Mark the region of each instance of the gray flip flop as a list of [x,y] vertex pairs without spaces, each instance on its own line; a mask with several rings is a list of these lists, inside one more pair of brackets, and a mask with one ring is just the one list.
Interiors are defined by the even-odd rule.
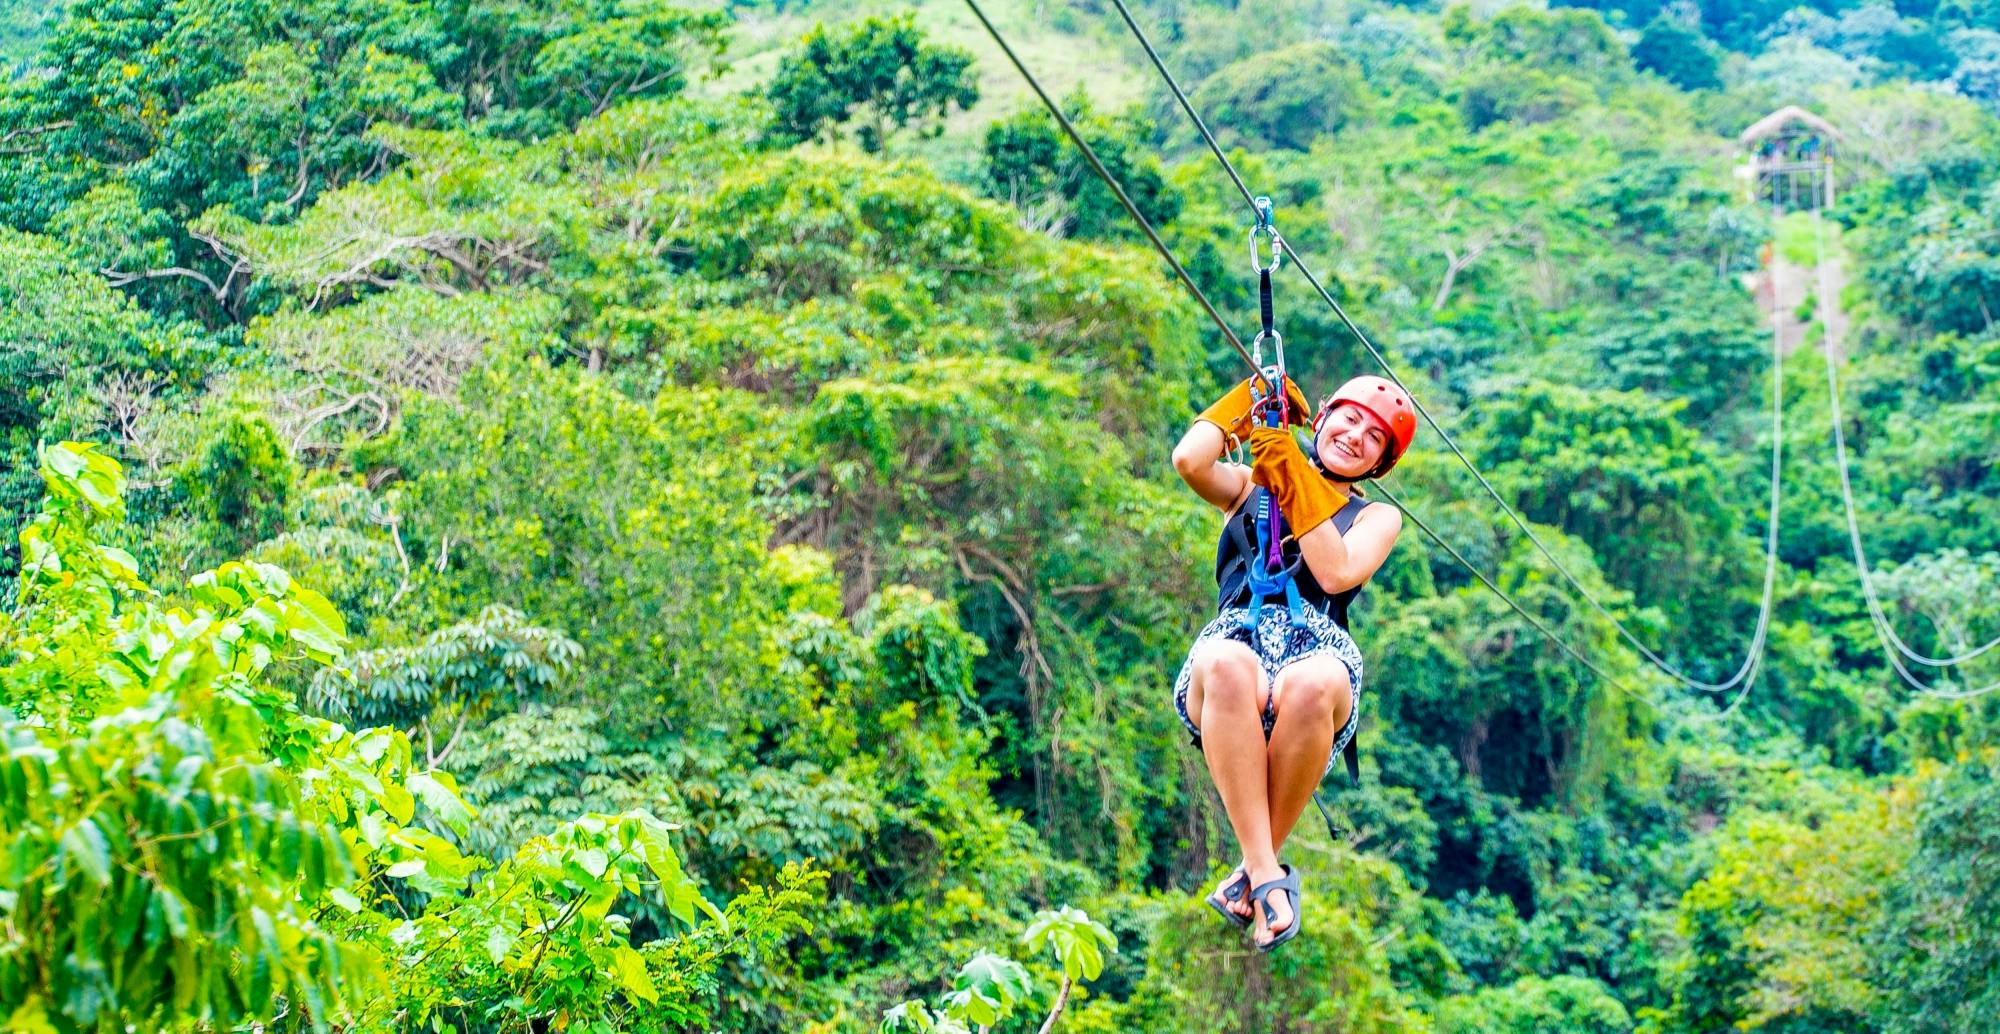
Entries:
[[1250,926],[1250,918],[1239,915],[1229,909],[1226,904],[1241,901],[1250,888],[1248,873],[1241,873],[1238,877],[1221,888],[1221,900],[1212,892],[1203,900],[1238,929]]
[[1268,953],[1298,934],[1302,926],[1302,911],[1298,872],[1289,865],[1280,865],[1285,873],[1283,877],[1252,888],[1250,895],[1251,900],[1261,908],[1267,925],[1276,919],[1275,911],[1268,900],[1269,893],[1284,890],[1290,895],[1293,917],[1290,924],[1268,942],[1256,942],[1257,949],[1261,952]]

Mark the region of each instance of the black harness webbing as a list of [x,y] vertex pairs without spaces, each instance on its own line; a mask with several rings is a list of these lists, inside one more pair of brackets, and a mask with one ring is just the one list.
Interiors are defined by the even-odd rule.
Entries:
[[1269,338],[1274,332],[1274,309],[1271,268],[1266,267],[1259,270],[1260,283],[1259,294],[1262,330],[1260,336]]

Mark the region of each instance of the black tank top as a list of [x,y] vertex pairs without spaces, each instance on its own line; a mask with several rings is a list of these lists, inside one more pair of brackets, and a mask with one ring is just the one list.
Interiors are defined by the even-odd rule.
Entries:
[[[1217,547],[1216,570],[1219,609],[1249,606],[1251,597],[1248,581],[1248,563],[1262,561],[1263,557],[1254,557],[1257,541],[1255,525],[1261,488],[1253,492],[1225,524]],[[1294,577],[1303,604],[1323,612],[1343,629],[1348,629],[1348,608],[1362,590],[1362,584],[1332,595],[1327,593],[1313,576],[1308,565],[1301,563]],[[1337,531],[1345,536],[1363,509],[1372,502],[1351,494],[1348,501],[1331,519]],[[1288,565],[1298,560],[1300,553],[1296,541],[1285,541],[1282,552],[1283,562]],[[1280,513],[1280,535],[1289,534],[1289,529]],[[1272,511],[1277,509],[1275,499],[1271,503]]]

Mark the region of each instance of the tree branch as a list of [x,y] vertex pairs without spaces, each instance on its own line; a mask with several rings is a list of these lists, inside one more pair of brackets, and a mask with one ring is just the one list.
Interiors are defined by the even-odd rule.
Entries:
[[[409,558],[399,532],[400,517],[390,513],[386,518],[375,522],[385,526],[389,529],[402,569],[402,574],[399,586],[388,602],[386,609],[392,610],[411,587],[411,567]],[[447,752],[451,748],[448,743]]]
[[1085,594],[1092,594],[1106,591],[1121,587],[1124,579],[1111,579],[1095,583],[1058,586],[1053,587],[1048,590],[1049,595],[1056,597]]
[[1066,973],[1062,980],[1057,998],[1051,1011],[1039,1030],[1039,1034],[1050,1034],[1058,1018],[1065,1008],[1072,986],[1070,979]]
[[340,402],[328,404],[308,412],[293,437],[292,447],[296,451],[303,449],[306,437],[313,429],[333,417],[349,411],[366,402],[372,403],[377,411],[377,424],[368,437],[376,437],[386,430],[392,418],[392,411],[388,403],[380,396],[373,392],[362,392],[351,396]]
[[295,142],[298,159],[297,182],[295,189],[284,201],[286,207],[295,206],[302,200],[307,192],[310,181],[309,175],[311,166],[311,159],[306,149],[307,133],[302,129]]
[[437,753],[431,760],[432,768],[440,765],[454,750],[466,730],[471,712],[471,706],[463,706],[459,718],[453,731],[442,750]]
[[183,277],[193,279],[205,285],[218,302],[225,300],[227,285],[219,285],[203,272],[185,267],[175,266],[136,272],[122,271],[107,267],[99,269],[99,273],[106,278],[111,287],[121,288],[140,281],[173,277]]
[[1467,246],[1463,255],[1458,254],[1449,244],[1440,246],[1447,260],[1447,267],[1431,306],[1433,312],[1441,311],[1448,300],[1457,276],[1492,249],[1510,243],[1517,227],[1511,226],[1502,230],[1475,237]]
[[0,154],[26,154],[35,153],[35,147],[6,146],[16,138],[32,138],[63,129],[72,128],[75,124],[74,120],[61,120],[43,125],[12,130],[0,135]]

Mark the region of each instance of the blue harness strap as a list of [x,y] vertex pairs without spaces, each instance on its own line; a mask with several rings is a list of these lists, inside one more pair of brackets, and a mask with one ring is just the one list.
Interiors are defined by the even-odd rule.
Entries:
[[[1303,561],[1303,556],[1295,558],[1288,564],[1282,562],[1281,541],[1273,538],[1272,527],[1278,522],[1269,519],[1275,512],[1269,491],[1259,486],[1256,490],[1257,513],[1254,523],[1257,533],[1257,548],[1246,568],[1246,581],[1251,596],[1247,613],[1241,624],[1246,631],[1255,631],[1261,616],[1261,610],[1266,598],[1281,595],[1285,596],[1292,628],[1306,627],[1303,603],[1295,581],[1296,574]],[[1276,564],[1269,558],[1274,554],[1278,557]]]
[[[1256,514],[1253,523],[1257,535],[1256,547],[1247,564],[1246,579],[1251,596],[1248,611],[1242,623],[1244,630],[1255,632],[1265,599],[1282,594],[1286,599],[1292,628],[1306,628],[1303,603],[1294,578],[1303,560],[1302,555],[1287,565],[1283,560],[1283,532],[1282,515],[1268,490],[1260,486],[1255,490]],[[1267,426],[1282,427],[1284,419],[1281,397],[1278,405],[1268,406],[1264,418]],[[1267,367],[1264,372],[1273,386],[1283,384],[1282,370],[1276,367]],[[1261,395],[1260,385],[1252,384],[1253,399]]]

